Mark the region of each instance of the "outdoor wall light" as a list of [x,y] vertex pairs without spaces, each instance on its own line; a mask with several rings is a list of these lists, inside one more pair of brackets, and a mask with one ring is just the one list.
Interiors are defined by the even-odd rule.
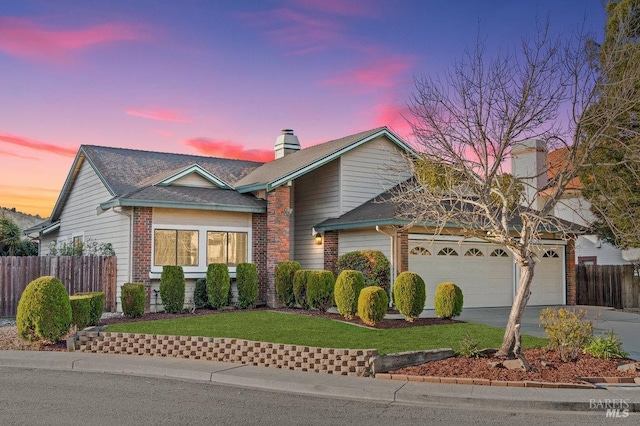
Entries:
[[315,244],[320,245],[322,244],[323,240],[322,235],[320,233],[316,233],[314,238]]

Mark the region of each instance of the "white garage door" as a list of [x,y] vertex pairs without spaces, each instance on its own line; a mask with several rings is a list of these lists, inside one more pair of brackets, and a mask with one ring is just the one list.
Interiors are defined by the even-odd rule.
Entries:
[[426,309],[434,309],[434,296],[437,285],[442,282],[449,281],[453,282],[460,287],[464,294],[464,307],[489,307],[510,306],[513,300],[514,284],[514,269],[512,257],[506,250],[498,246],[485,243],[459,243],[455,241],[449,242],[409,239],[409,270],[418,274],[425,280],[427,297]]
[[528,305],[549,305],[564,304],[564,282],[563,278],[564,270],[564,246],[538,246],[535,250],[537,261],[534,271],[534,277],[530,288],[531,294]]

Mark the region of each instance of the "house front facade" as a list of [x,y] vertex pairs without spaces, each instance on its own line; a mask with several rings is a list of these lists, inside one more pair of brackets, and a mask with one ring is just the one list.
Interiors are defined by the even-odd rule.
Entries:
[[[204,277],[209,263],[227,263],[233,277],[237,263],[250,262],[257,265],[259,274],[259,302],[276,307],[274,271],[279,261],[298,260],[304,269],[327,269],[335,272],[338,255],[354,250],[377,249],[386,255],[392,266],[392,279],[404,270],[414,270],[425,279],[428,295],[433,295],[438,282],[452,281],[461,286],[465,295],[465,306],[509,306],[513,299],[518,272],[511,256],[505,250],[477,241],[463,241],[454,234],[436,237],[426,228],[406,228],[406,222],[396,218],[391,204],[383,202],[391,188],[408,178],[407,158],[415,154],[412,148],[387,128],[381,127],[302,149],[292,130],[283,130],[276,140],[274,161],[266,163],[95,146],[81,146],[48,223],[37,229],[42,255],[48,255],[52,243],[94,240],[112,245],[118,260],[118,310],[120,286],[127,282],[144,282],[147,286],[151,312],[162,307],[158,293],[160,274],[164,265],[182,265],[185,273],[188,299],[196,279]],[[537,269],[531,304],[572,304],[571,282],[566,260],[573,257],[572,245],[550,236],[539,245],[543,267]],[[434,299],[428,296],[427,309]]]

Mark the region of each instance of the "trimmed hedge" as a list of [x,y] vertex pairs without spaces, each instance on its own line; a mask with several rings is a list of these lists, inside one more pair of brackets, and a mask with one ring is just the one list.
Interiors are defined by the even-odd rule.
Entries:
[[85,328],[90,325],[91,311],[91,296],[87,295],[73,295],[69,297],[72,311],[72,324],[75,324],[78,330],[81,330]]
[[365,286],[364,276],[360,271],[352,270],[343,270],[338,276],[335,283],[334,292],[334,298],[338,312],[347,319],[353,319],[357,312],[358,300],[359,293]]
[[16,322],[18,334],[21,339],[31,341],[47,340],[54,342],[60,340],[69,330],[72,320],[72,311],[68,293],[64,285],[58,278],[51,276],[43,276],[32,281],[27,285],[20,298],[17,309]]
[[277,264],[275,270],[275,286],[277,298],[287,307],[291,308],[296,305],[296,300],[293,287],[295,272],[301,269],[300,263],[295,261],[285,261]]
[[74,294],[77,296],[85,296],[85,295],[90,297],[91,310],[90,315],[88,326],[94,326],[99,324],[104,308],[105,292],[83,292]]
[[210,308],[207,292],[206,278],[200,278],[196,280],[194,291],[194,303],[196,309],[205,309]]
[[363,322],[368,325],[374,326],[384,318],[387,312],[389,301],[386,291],[382,287],[376,286],[370,286],[364,288],[360,293],[358,299],[358,315]]
[[426,299],[426,293],[425,284],[421,277],[416,273],[405,271],[398,275],[394,283],[393,290],[393,297],[397,310],[403,315],[407,321],[412,322],[421,314],[424,308]]
[[349,252],[342,255],[338,258],[337,267],[338,274],[344,270],[357,270],[363,273],[365,281],[365,286],[380,286],[389,292],[390,282],[390,265],[388,260],[381,251],[373,250],[364,250],[360,251]]
[[308,270],[304,270],[300,269],[302,270],[298,270],[294,273],[293,290],[296,303],[303,309],[308,309],[309,307],[307,295],[307,285],[309,280],[308,276],[314,271]]
[[121,303],[124,315],[128,317],[134,318],[142,316],[144,313],[146,298],[145,284],[141,283],[125,283],[121,288]]
[[185,292],[185,281],[184,272],[182,266],[166,265],[162,268],[160,283],[160,294],[166,313],[180,313],[184,310]]
[[237,265],[236,274],[236,280],[238,292],[238,307],[242,309],[246,308],[255,307],[258,297],[258,276],[257,265],[250,263],[241,263]]
[[335,282],[334,274],[330,271],[323,270],[321,271],[311,271],[311,273],[307,275],[308,280],[307,285],[307,295],[308,305],[321,311],[324,312],[332,305],[333,299],[333,293]]
[[209,303],[213,309],[219,309],[225,307],[228,303],[231,284],[230,277],[227,264],[221,263],[213,263],[208,265],[206,277],[206,283],[208,299]]
[[436,316],[440,318],[452,318],[460,315],[463,307],[463,295],[461,290],[458,286],[451,282],[443,282],[438,285],[435,294],[434,303]]

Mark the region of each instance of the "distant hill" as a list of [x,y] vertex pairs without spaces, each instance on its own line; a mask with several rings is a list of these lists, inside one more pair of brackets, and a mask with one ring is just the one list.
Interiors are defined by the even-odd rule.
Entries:
[[17,211],[13,208],[0,207],[0,216],[4,216],[11,219],[22,231],[46,220],[38,215],[35,216]]

